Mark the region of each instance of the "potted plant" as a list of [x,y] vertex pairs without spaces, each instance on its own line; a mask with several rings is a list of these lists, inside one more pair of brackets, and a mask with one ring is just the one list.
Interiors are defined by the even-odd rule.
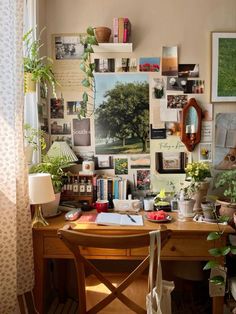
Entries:
[[160,192],[161,193],[158,193],[154,199],[154,207],[159,210],[171,211],[170,210],[170,203],[167,199],[167,198],[166,194],[165,189],[161,189]]
[[[91,94],[95,94],[95,84],[94,75],[95,63],[91,61],[91,54],[94,53],[93,46],[94,45],[98,45],[98,43],[95,34],[94,28],[90,26],[91,27],[88,27],[86,31],[86,35],[83,37],[81,37],[81,42],[84,46],[85,47],[84,52],[80,66],[80,69],[84,72],[85,76],[82,81],[82,86],[87,89],[83,92],[81,108],[79,113],[78,116],[79,119],[85,118],[87,116],[88,110],[87,106],[89,105],[94,106],[94,98]],[[90,92],[88,92],[88,89],[90,89]],[[91,115],[93,113],[93,109],[92,111]]]
[[218,199],[217,201],[221,206],[220,211],[220,215],[227,216],[233,219],[233,215],[236,211],[236,169],[232,170],[228,170],[221,173],[216,177],[216,181],[215,184],[216,188],[222,187],[224,191],[223,190],[223,195],[226,197],[223,199]]
[[185,169],[186,175],[186,180],[191,182],[194,186],[195,184],[195,192],[192,196],[193,199],[195,199],[194,211],[201,211],[201,203],[204,197],[206,197],[209,186],[209,179],[211,176],[210,167],[209,163],[199,162],[191,162],[193,163],[188,163]]
[[57,210],[60,199],[61,189],[63,185],[63,181],[67,174],[64,170],[66,168],[72,165],[72,163],[68,161],[67,157],[64,156],[60,157],[53,157],[43,156],[43,160],[42,162],[32,166],[29,171],[31,173],[49,173],[51,176],[53,186],[56,200],[55,201],[42,206],[43,213],[45,217],[53,216],[53,215],[57,214]]
[[25,125],[24,123],[24,130],[25,150],[25,157],[27,161],[28,164],[32,164],[32,160],[33,152],[38,150],[40,147],[42,153],[44,151],[46,147],[45,136],[45,132],[41,130],[31,127],[31,125],[26,123]]
[[196,191],[198,188],[198,184],[194,183],[196,182],[191,182],[191,183],[184,187],[181,187],[180,191],[179,191],[178,206],[180,214],[184,217],[190,218],[188,217],[194,217],[195,214],[193,210],[195,202],[195,199],[193,199],[193,196]]
[[24,68],[24,87],[25,93],[30,92],[34,92],[36,89],[36,83],[41,83],[45,90],[45,94],[47,94],[47,85],[51,86],[53,95],[56,99],[55,85],[58,84],[55,78],[55,76],[52,70],[52,63],[53,63],[52,59],[46,56],[41,56],[40,51],[43,45],[40,38],[42,33],[44,29],[40,32],[38,39],[34,39],[33,33],[33,29],[30,29],[23,37],[23,41],[25,45],[25,52],[23,60]]

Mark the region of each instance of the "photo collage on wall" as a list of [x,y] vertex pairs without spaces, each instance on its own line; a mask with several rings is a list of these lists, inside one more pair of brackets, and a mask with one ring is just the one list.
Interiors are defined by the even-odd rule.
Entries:
[[[187,105],[189,98],[204,94],[205,88],[205,81],[200,76],[200,68],[198,63],[178,64],[178,46],[162,47],[162,56],[141,56],[137,58],[130,57],[108,58],[95,58],[95,82],[96,90],[94,103],[95,107],[95,113],[92,119],[77,120],[77,116],[82,104],[82,92],[72,97],[68,97],[68,90],[66,99],[51,99],[50,106],[50,119],[51,141],[58,140],[64,140],[69,143],[80,158],[86,158],[86,151],[91,154],[95,160],[95,164],[97,172],[129,177],[137,189],[144,190],[150,188],[150,178],[151,158],[157,159],[157,155],[150,156],[150,146],[153,140],[167,140],[173,136],[179,138],[181,132],[180,123],[182,109]],[[67,64],[81,58],[82,47],[78,36],[63,36],[57,35],[54,42],[54,58],[59,63],[66,60]],[[199,148],[199,160],[205,159],[204,152],[208,152],[207,158],[209,162],[212,158],[211,140],[209,132],[212,128],[211,104],[205,105],[203,129],[205,136]],[[182,162],[177,169],[168,169],[175,171],[182,171]],[[185,157],[176,157],[181,163]],[[170,158],[175,159],[173,153]],[[158,164],[155,159],[154,164]]]

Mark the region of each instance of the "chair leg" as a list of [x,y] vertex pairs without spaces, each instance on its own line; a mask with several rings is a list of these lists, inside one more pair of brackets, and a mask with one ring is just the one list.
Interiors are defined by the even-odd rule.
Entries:
[[20,312],[22,314],[26,314],[24,303],[23,295],[19,295],[17,296]]

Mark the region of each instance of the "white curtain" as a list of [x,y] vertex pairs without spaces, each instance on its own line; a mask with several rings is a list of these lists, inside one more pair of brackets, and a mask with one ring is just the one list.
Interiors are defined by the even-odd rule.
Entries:
[[24,156],[23,131],[22,127],[23,123],[23,112],[24,106],[23,83],[22,50],[23,22],[23,10],[24,0],[0,0],[0,97],[0,313],[7,314],[12,314],[15,310],[17,299],[17,294],[22,294],[32,289],[34,280],[33,271],[32,238],[30,210],[28,205],[27,180],[27,171]]

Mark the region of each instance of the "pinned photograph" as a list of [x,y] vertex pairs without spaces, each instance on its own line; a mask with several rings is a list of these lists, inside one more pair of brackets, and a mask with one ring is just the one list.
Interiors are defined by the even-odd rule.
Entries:
[[173,77],[167,77],[167,90],[172,91],[181,91],[183,92],[186,88],[187,83],[187,79],[183,78]]
[[67,115],[74,115],[78,114],[81,107],[81,101],[67,101],[66,105]]
[[95,72],[103,73],[114,72],[115,72],[115,59],[107,58],[106,59],[102,58],[100,59],[94,59],[95,67]]
[[165,76],[178,76],[178,51],[177,46],[172,46],[174,47],[163,47],[162,50],[162,75]]
[[159,57],[153,58],[145,58],[143,57],[139,59],[139,71],[142,72],[159,72],[160,70],[160,59]]
[[160,152],[156,153],[156,170],[160,173],[185,173],[186,161],[187,161],[186,154],[187,153],[181,152]]
[[65,136],[51,135],[51,145],[54,141],[58,141],[62,142],[60,141],[66,142],[71,148],[72,146],[72,137],[70,136]]
[[137,170],[137,189],[140,190],[149,190],[150,188],[150,170]]
[[180,122],[165,122],[166,133],[168,136],[172,136],[172,135],[176,136],[180,136],[181,134],[181,126]]
[[204,93],[205,89],[205,84],[204,80],[187,80],[187,83],[185,88],[184,91],[185,94],[200,94]]
[[115,175],[127,175],[128,173],[128,158],[115,158],[114,166],[115,170]]
[[60,99],[52,98],[50,101],[50,115],[51,119],[64,119],[64,101],[61,97]]
[[199,143],[199,161],[207,161],[211,162],[212,160],[212,143]]
[[91,145],[90,126],[90,120],[88,117],[87,119],[83,119],[81,120],[77,119],[73,119],[73,136],[74,146],[89,146]]
[[113,160],[111,156],[98,156],[96,157],[95,158],[95,170],[108,169],[112,169],[113,167],[112,162]]
[[182,77],[186,78],[190,77],[199,77],[199,64],[179,64],[178,67],[178,77]]
[[59,134],[57,135],[63,134],[61,135],[71,134],[71,122],[63,122],[53,121],[51,124],[51,134]]
[[54,43],[54,47],[55,53],[54,51],[54,56],[56,60],[68,60],[73,59],[71,60],[77,59],[81,59],[84,52],[84,46],[81,42],[81,35],[54,35],[53,39]]
[[149,168],[150,168],[150,155],[142,155],[144,156],[140,155],[142,156],[131,156],[130,161],[130,168],[132,169]]
[[95,104],[96,111],[95,118],[95,151],[97,155],[126,154],[146,154],[150,152],[149,141],[149,90],[148,77],[146,73],[127,73],[113,74],[103,76],[99,74],[95,74],[96,91]]
[[187,95],[167,95],[167,108],[172,109],[182,109],[187,103],[188,99]]
[[137,62],[136,58],[118,58],[116,59],[115,60],[115,72],[136,72],[137,70]]
[[160,99],[164,98],[165,94],[165,89],[166,83],[164,78],[153,78],[154,87],[153,88],[153,98],[156,99]]

